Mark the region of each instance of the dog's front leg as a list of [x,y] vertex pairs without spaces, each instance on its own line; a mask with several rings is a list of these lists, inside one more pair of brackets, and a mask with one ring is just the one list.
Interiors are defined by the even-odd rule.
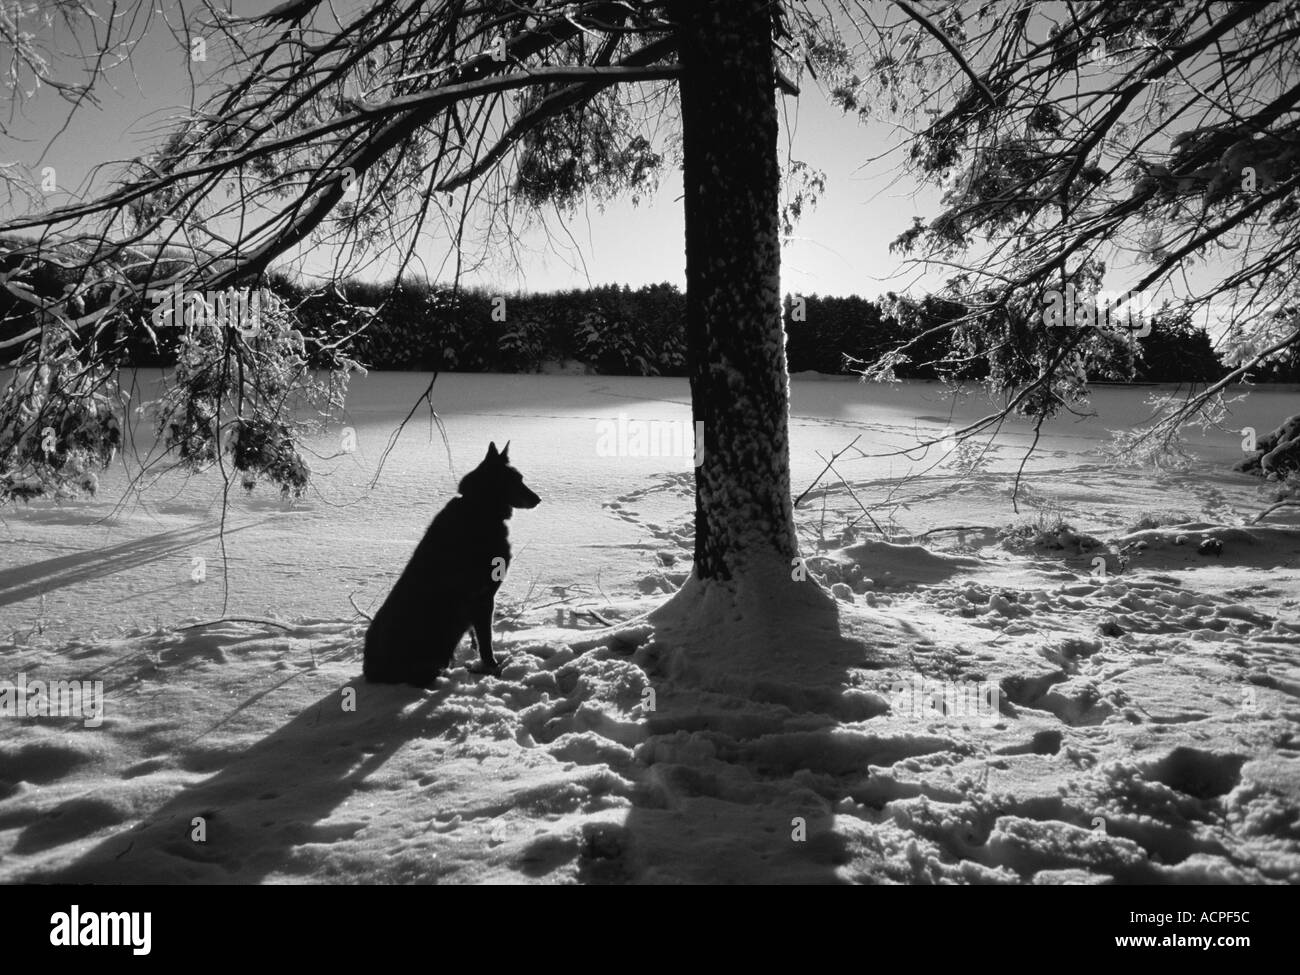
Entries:
[[490,593],[485,597],[477,600],[472,611],[472,630],[480,658],[478,666],[470,666],[472,671],[482,673],[499,673],[499,666],[493,654],[491,629],[494,607],[494,593]]

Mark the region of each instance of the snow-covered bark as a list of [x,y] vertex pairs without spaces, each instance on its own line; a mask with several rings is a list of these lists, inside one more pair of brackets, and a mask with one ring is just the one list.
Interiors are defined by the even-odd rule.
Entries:
[[764,562],[769,573],[779,561],[788,573],[796,550],[789,477],[788,388],[779,288],[777,116],[775,101],[770,5],[764,0],[719,0],[709,3],[688,2],[677,5],[681,39],[686,244],[687,326],[694,421],[703,421],[703,463],[696,471],[695,574],[702,580],[729,580]]

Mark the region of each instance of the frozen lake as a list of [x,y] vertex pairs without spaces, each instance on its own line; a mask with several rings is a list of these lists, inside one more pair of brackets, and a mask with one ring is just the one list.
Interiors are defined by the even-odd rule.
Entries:
[[[231,490],[224,557],[219,539],[220,477],[167,475],[140,498],[125,496],[128,475],[120,460],[102,477],[99,497],[77,504],[44,502],[8,509],[0,522],[0,633],[39,624],[53,636],[164,624],[225,614],[338,619],[352,616],[349,593],[363,609],[377,606],[431,518],[492,441],[511,442],[511,457],[544,503],[512,520],[515,562],[501,599],[546,603],[557,585],[576,593],[622,595],[650,586],[663,564],[688,551],[693,504],[689,447],[674,457],[611,456],[602,439],[620,421],[660,421],[689,430],[689,389],[685,379],[523,375],[442,374],[432,396],[447,433],[451,458],[422,406],[400,437],[373,490],[369,485],[395,427],[428,384],[428,373],[376,373],[355,378],[347,404],[356,452],[340,455],[341,429],[313,441],[315,480],[305,501],[286,506],[269,487]],[[1143,511],[1173,508],[1230,521],[1258,510],[1257,481],[1228,471],[1241,451],[1239,427],[1268,431],[1300,403],[1295,388],[1258,388],[1234,407],[1230,430],[1188,435],[1205,468],[1187,476],[1116,468],[1104,458],[1110,430],[1128,429],[1148,416],[1152,388],[1101,387],[1094,394],[1094,418],[1063,417],[1049,423],[1020,488],[1021,518],[1038,507],[1059,508],[1078,528],[1123,530]],[[866,455],[887,455],[991,412],[991,404],[975,394],[954,402],[945,386],[917,381],[888,386],[798,377],[792,383],[792,480],[796,496],[814,480],[830,455],[854,439]],[[983,472],[965,475],[937,448],[903,457],[844,455],[836,466],[862,501],[882,525],[915,531],[957,523],[1000,525],[1016,519],[1011,503],[1012,476],[1033,436],[1028,422],[1007,423],[989,445]],[[813,492],[800,509],[805,548],[861,515],[859,507],[831,474],[827,493]],[[201,558],[206,578],[192,579]]]

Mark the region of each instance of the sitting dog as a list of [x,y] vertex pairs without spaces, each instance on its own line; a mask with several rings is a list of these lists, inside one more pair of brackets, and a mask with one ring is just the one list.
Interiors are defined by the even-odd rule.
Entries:
[[472,628],[480,659],[477,671],[495,673],[498,667],[492,651],[491,632],[495,596],[510,562],[507,523],[514,508],[532,509],[541,499],[524,484],[522,475],[508,463],[509,442],[499,454],[493,441],[483,461],[459,481],[458,495],[436,515],[396,584],[371,623],[366,633],[363,674],[369,682],[427,685],[449,664],[465,631]]

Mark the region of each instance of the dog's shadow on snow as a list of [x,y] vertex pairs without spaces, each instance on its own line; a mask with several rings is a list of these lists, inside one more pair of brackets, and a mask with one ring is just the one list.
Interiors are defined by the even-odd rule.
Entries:
[[[38,877],[43,882],[102,883],[256,883],[268,877],[348,882],[342,866],[328,867],[330,845],[365,830],[375,804],[366,793],[388,787],[371,779],[407,743],[420,737],[433,739],[453,728],[462,719],[440,707],[451,687],[427,692],[404,686],[369,685],[359,676],[327,694],[279,729],[247,748],[242,743],[204,744],[201,740],[179,750],[181,764],[191,771],[214,771],[212,776],[182,790],[132,828],[101,841],[70,865]],[[26,827],[16,843],[17,852],[34,852],[64,843],[109,824],[111,804],[100,799],[99,822],[83,796]],[[125,771],[124,778],[165,771],[168,764],[155,757]]]

